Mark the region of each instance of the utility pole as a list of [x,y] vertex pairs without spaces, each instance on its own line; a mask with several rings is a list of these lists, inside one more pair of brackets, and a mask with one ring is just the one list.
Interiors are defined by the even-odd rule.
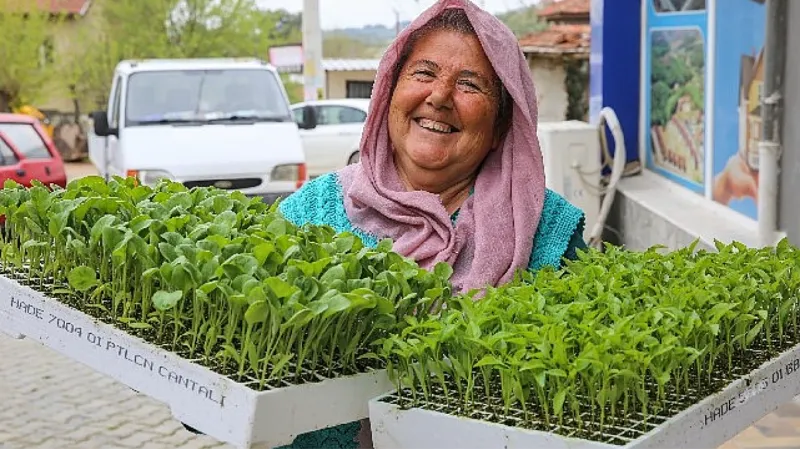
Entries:
[[319,0],[303,0],[302,27],[302,42],[304,58],[303,70],[304,80],[304,97],[306,101],[311,100],[316,100],[318,97],[318,90],[324,87],[324,72],[322,66],[322,35],[319,10]]

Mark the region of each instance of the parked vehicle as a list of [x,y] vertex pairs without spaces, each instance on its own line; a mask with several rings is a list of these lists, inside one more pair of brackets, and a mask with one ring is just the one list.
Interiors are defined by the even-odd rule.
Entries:
[[0,113],[0,185],[9,179],[13,180],[25,186],[30,187],[33,180],[37,180],[48,186],[54,184],[66,188],[67,179],[63,161],[52,140],[37,118],[23,114],[6,114]]
[[13,113],[18,114],[27,115],[36,118],[40,123],[48,136],[52,139],[54,136],[54,127],[52,123],[46,114],[42,111],[32,105],[24,105],[20,107],[12,110]]
[[189,187],[208,186],[240,191],[248,195],[263,197],[269,202],[294,192],[307,180],[305,158],[297,124],[293,120],[286,91],[274,67],[258,59],[181,59],[165,60],[122,61],[116,67],[107,110],[93,113],[94,135],[90,136],[89,152],[91,160],[103,176],[132,176],[151,186],[162,178],[175,180]]
[[[359,148],[362,132],[369,108],[369,99],[325,99],[298,103],[291,106],[295,120],[300,125],[300,133],[306,156],[306,161],[310,177],[318,176],[328,172],[334,171],[359,160]],[[313,128],[305,126],[304,112],[308,106],[313,107],[316,118]]]

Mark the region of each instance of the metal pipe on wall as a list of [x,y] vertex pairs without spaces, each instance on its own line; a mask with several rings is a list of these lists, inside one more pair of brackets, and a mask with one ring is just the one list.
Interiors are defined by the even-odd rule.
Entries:
[[780,128],[782,112],[780,105],[785,72],[787,15],[787,0],[766,0],[767,17],[764,56],[764,79],[762,105],[762,138],[758,145],[759,155],[758,220],[758,235],[759,247],[771,246],[776,243],[778,227],[778,208],[780,157],[781,149]]

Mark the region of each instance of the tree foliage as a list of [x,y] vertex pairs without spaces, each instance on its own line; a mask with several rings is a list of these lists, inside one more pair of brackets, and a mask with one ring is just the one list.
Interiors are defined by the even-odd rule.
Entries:
[[28,0],[0,0],[0,113],[25,104],[37,101],[43,93],[48,81],[57,75],[52,71],[56,55],[50,51],[52,42],[52,30],[62,18],[38,7],[38,3]]
[[0,27],[0,106],[3,102],[16,104],[41,100],[42,88],[51,80],[57,80],[64,92],[68,92],[89,108],[103,107],[107,100],[115,66],[120,60],[154,58],[257,57],[266,58],[269,46],[301,42],[301,16],[282,10],[261,10],[254,0],[111,0],[94,2],[86,17],[74,18],[76,32],[69,35],[69,51],[57,56],[57,64],[40,65],[41,43],[46,41],[56,28],[53,23],[56,19],[40,10],[23,15],[7,13],[34,2],[27,0],[0,0]]
[[525,6],[497,15],[497,17],[519,38],[531,33],[541,31],[547,28],[547,23],[543,20],[539,18],[537,13],[538,9],[536,6]]

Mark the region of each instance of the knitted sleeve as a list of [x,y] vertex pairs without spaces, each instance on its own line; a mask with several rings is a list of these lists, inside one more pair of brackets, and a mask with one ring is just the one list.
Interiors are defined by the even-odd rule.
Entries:
[[583,237],[585,222],[585,216],[582,210],[574,206],[561,196],[553,191],[547,189],[541,219],[534,238],[534,245],[528,270],[536,271],[547,265],[556,268],[561,267],[563,259],[576,259],[576,249],[586,247]]
[[[587,247],[582,237],[584,228],[584,213],[558,194],[548,189],[546,192],[544,205],[539,225],[536,231],[529,269],[535,271],[545,266],[560,267],[563,258],[572,259],[577,258],[576,249]],[[329,173],[312,180],[280,203],[279,210],[288,220],[299,226],[310,224],[331,226],[338,232],[348,231],[361,238],[364,244],[369,247],[376,247],[378,238],[353,226],[345,211],[341,187],[336,173]]]
[[353,226],[346,213],[344,206],[342,190],[336,173],[329,173],[311,180],[297,191],[289,196],[279,204],[279,210],[286,219],[298,226],[302,226],[307,224],[331,226],[337,232],[350,232],[361,238],[366,247],[376,247],[378,242],[376,237]]

